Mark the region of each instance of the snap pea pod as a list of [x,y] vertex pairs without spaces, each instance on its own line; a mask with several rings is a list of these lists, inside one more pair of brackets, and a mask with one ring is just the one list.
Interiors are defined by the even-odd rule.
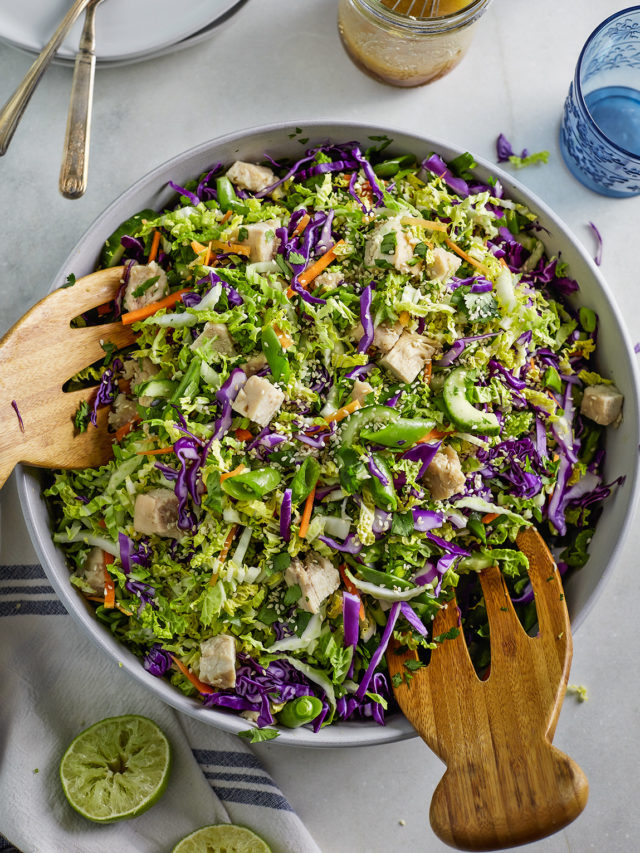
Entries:
[[138,393],[139,397],[164,398],[171,397],[177,389],[178,383],[168,379],[160,379],[152,378],[140,386]]
[[200,359],[194,359],[189,366],[173,394],[170,398],[169,402],[173,404],[178,403],[181,398],[186,397],[192,397],[198,389],[200,376],[201,363]]
[[317,483],[320,473],[320,466],[316,459],[312,457],[307,457],[294,476],[291,482],[292,499],[292,503],[296,505],[303,502]]
[[345,424],[341,431],[340,442],[340,447],[350,447],[365,428],[373,424],[388,424],[393,423],[399,419],[399,414],[393,409],[387,406],[375,405],[371,405],[357,410],[345,420]]
[[282,710],[276,715],[276,719],[280,724],[289,728],[295,728],[310,723],[319,715],[323,707],[322,701],[318,698],[314,696],[302,696],[286,703]]
[[[358,565],[354,567],[364,580],[375,585],[404,590],[412,589],[415,585],[411,582],[403,578],[373,569],[367,566]],[[426,592],[411,599],[413,603],[429,604],[433,601],[433,597]]]
[[281,478],[279,472],[272,468],[265,468],[255,470],[229,477],[221,483],[221,488],[232,497],[241,500],[251,500],[262,497],[276,488],[280,482]]
[[549,366],[545,371],[543,378],[543,385],[547,388],[558,393],[562,393],[562,385],[559,373],[553,366]]
[[276,382],[280,381],[287,382],[290,376],[290,367],[288,359],[273,328],[269,327],[264,327],[261,333],[261,343],[263,351],[269,365],[273,377]]
[[386,160],[374,166],[374,173],[379,177],[386,179],[393,177],[402,169],[410,168],[415,165],[415,158],[411,155],[405,155]]
[[407,419],[398,417],[398,419],[379,430],[363,429],[359,436],[364,440],[375,444],[379,444],[389,448],[401,450],[406,449],[428,434],[435,427],[435,421],[428,419]]
[[486,529],[479,517],[471,514],[467,522],[467,526],[470,532],[474,535],[484,544],[486,544]]
[[226,212],[230,210],[235,213],[246,215],[249,211],[248,206],[241,201],[237,196],[231,181],[225,176],[217,178],[216,185],[218,202],[222,211]]
[[396,511],[398,503],[396,491],[394,486],[392,474],[386,462],[379,453],[372,453],[372,459],[373,465],[377,468],[379,472],[386,481],[386,486],[373,472],[369,486],[374,502],[379,508],[390,511]]

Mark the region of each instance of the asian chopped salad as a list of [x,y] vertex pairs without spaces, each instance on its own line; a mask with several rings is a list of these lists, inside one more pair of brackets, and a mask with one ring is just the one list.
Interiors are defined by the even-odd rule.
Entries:
[[136,332],[136,344],[117,353],[105,342],[105,360],[75,377],[75,382],[100,382],[94,406],[78,409],[76,428],[93,430],[99,408],[108,406],[115,458],[103,468],[58,472],[46,491],[54,513],[55,536],[72,568],[71,581],[95,606],[96,616],[157,675],[212,708],[239,714],[273,737],[276,725],[321,727],[342,720],[370,718],[382,725],[393,700],[384,657],[389,641],[427,652],[448,638],[432,634],[435,613],[456,595],[463,630],[478,672],[489,662],[488,625],[477,572],[498,564],[526,629],[537,621],[525,556],[514,546],[518,530],[533,523],[542,531],[562,574],[584,566],[597,518],[614,485],[602,482],[605,427],[620,423],[623,395],[590,365],[599,337],[597,315],[566,300],[578,287],[559,257],[547,257],[534,211],[505,197],[499,181],[478,182],[468,153],[447,164],[433,152],[421,162],[410,154],[389,155],[388,140],[377,138],[367,150],[355,142],[317,146],[295,162],[219,163],[185,186],[174,185],[174,205],[162,211],[144,210],[125,222],[104,245],[100,266],[121,269],[121,288],[115,301],[99,309],[102,319],[120,318]]

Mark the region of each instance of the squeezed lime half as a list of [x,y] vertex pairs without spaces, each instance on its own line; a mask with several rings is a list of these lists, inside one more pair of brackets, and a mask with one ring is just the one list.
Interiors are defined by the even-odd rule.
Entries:
[[62,758],[60,765],[60,776],[64,793],[71,806],[88,820],[105,823],[136,817],[152,806],[163,794],[167,785],[171,765],[169,741],[159,727],[150,719],[135,714],[104,719],[87,728],[74,739]]
[[247,828],[230,824],[220,824],[202,827],[184,838],[174,847],[172,853],[271,853],[269,846],[258,836]]

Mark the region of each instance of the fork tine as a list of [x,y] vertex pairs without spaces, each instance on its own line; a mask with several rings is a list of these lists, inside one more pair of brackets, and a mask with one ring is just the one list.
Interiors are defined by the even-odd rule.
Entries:
[[517,538],[517,545],[529,560],[529,575],[534,592],[540,633],[542,637],[555,641],[569,636],[570,624],[560,574],[551,554],[539,533],[533,527],[521,531]]
[[443,674],[448,678],[452,678],[454,671],[459,678],[479,680],[470,658],[468,649],[460,623],[460,612],[454,597],[446,607],[439,609],[433,624],[433,637],[437,637],[456,628],[460,631],[457,636],[443,641],[432,653],[430,662],[427,668],[431,674]]
[[497,566],[493,566],[482,571],[479,575],[487,612],[492,650],[498,650],[498,643],[502,655],[510,659],[515,657],[519,652],[523,640],[527,642],[529,638],[517,617],[501,572]]
[[113,343],[119,349],[135,342],[135,337],[130,326],[125,326],[120,322],[114,322],[108,324],[78,328],[69,330],[68,347],[65,357],[65,368],[68,375],[64,377],[65,381],[81,369],[104,357],[105,351],[101,345],[101,341]]
[[59,288],[47,297],[47,307],[48,313],[66,317],[70,320],[88,310],[109,301],[115,297],[120,286],[124,267],[115,267],[98,271],[83,278],[70,287]]

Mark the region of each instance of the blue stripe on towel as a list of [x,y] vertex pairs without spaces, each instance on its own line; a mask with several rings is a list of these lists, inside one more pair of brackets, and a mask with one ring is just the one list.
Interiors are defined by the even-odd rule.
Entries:
[[0,834],[0,851],[5,851],[5,853],[20,853],[4,836]]
[[275,794],[270,792],[220,786],[212,786],[220,800],[227,802],[232,802],[257,806],[278,810],[293,811],[292,807],[282,795]]
[[0,567],[0,579],[12,579],[19,580],[41,578],[47,577],[41,565],[6,565]]
[[31,615],[66,615],[67,611],[59,600],[53,600],[29,601],[0,601],[0,618],[6,616]]
[[257,769],[262,769],[262,765],[256,757],[250,754],[238,751],[227,751],[207,750],[193,749],[192,753],[200,765],[219,765],[227,767],[245,767]]
[[233,773],[216,771],[203,771],[203,775],[209,780],[213,782],[216,780],[232,782],[245,782],[266,785],[278,789],[278,786],[267,776],[261,776],[250,774]]
[[19,595],[53,594],[54,592],[53,588],[49,585],[28,586],[24,585],[17,586],[0,586],[0,596]]

